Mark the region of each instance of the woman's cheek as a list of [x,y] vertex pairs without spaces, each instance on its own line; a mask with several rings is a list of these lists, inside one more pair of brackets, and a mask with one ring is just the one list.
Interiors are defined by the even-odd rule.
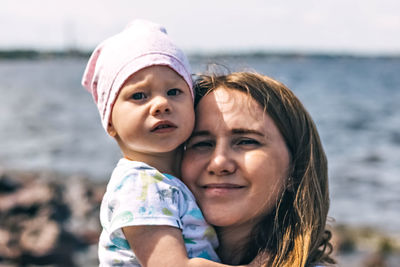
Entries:
[[189,186],[189,188],[192,187],[192,183],[194,182],[196,176],[200,174],[198,173],[199,167],[199,162],[196,161],[196,153],[193,153],[190,149],[189,151],[185,151],[182,163],[182,167],[181,169],[183,182]]

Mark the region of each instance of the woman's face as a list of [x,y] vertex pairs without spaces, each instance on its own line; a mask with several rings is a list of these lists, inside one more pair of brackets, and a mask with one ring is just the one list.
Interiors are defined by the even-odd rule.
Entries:
[[271,211],[275,205],[285,186],[289,164],[289,152],[281,135],[272,119],[262,110],[257,102],[241,91],[221,87],[202,98],[196,110],[196,123],[194,131],[188,142],[182,165],[182,178],[194,194],[208,222],[216,226],[227,227],[237,226],[242,227],[251,227],[265,214]]

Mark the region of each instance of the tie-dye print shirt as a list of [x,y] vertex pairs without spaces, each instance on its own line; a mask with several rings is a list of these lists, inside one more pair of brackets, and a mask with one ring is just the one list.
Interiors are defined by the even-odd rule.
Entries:
[[181,229],[189,258],[198,257],[220,262],[214,250],[218,244],[216,234],[213,228],[205,221],[192,193],[180,180],[173,176],[161,173],[154,168],[144,163],[121,159],[113,172],[101,204],[100,219],[103,229],[99,242],[99,254],[100,266],[140,266],[122,231],[122,227],[140,225],[168,225]]

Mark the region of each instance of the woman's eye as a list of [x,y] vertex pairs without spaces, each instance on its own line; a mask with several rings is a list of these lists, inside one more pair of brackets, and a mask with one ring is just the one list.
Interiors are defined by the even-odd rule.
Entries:
[[145,98],[146,98],[145,94],[141,92],[137,92],[139,93],[135,93],[132,95],[132,99],[137,100],[141,100]]
[[256,141],[258,140],[253,139],[249,139],[245,138],[247,139],[241,139],[237,141],[237,145],[260,145],[260,142]]
[[205,150],[210,148],[213,147],[213,143],[209,141],[199,141],[201,142],[196,142],[189,145],[189,148],[200,150]]
[[171,96],[175,96],[181,94],[182,92],[181,90],[177,88],[172,88],[174,89],[169,89],[167,93],[167,95]]

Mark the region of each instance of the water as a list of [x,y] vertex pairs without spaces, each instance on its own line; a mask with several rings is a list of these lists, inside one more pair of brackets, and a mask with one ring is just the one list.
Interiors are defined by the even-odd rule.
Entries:
[[[329,159],[330,174],[331,206],[330,215],[339,223],[346,223],[376,227],[386,230],[400,232],[400,59],[336,57],[245,57],[205,58],[191,57],[194,72],[204,71],[208,62],[218,62],[230,67],[231,70],[254,70],[273,77],[281,81],[291,88],[309,110],[317,125]],[[21,61],[0,61],[0,166],[29,170],[42,169],[51,169],[72,174],[84,173],[98,180],[106,180],[120,156],[119,150],[113,140],[106,135],[100,123],[99,115],[90,95],[79,84],[86,62],[82,59],[64,59],[60,60]]]

